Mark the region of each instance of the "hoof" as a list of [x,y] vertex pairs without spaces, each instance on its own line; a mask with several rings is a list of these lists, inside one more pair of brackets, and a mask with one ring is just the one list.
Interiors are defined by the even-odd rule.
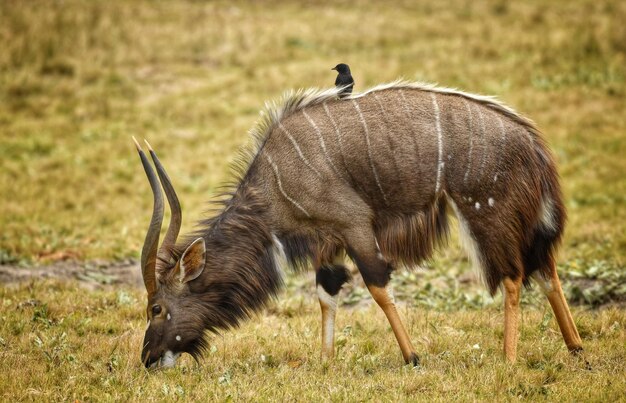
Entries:
[[419,358],[416,353],[411,353],[411,354],[406,362],[406,364],[412,364],[413,367],[417,367],[420,366],[420,362]]
[[582,347],[583,346],[574,346],[576,347],[569,348],[569,352],[573,355],[579,355],[584,351]]

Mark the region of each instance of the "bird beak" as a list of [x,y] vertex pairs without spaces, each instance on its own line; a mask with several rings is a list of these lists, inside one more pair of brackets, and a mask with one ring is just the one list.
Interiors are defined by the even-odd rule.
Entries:
[[331,68],[331,70],[337,70],[336,67],[332,67],[334,68]]

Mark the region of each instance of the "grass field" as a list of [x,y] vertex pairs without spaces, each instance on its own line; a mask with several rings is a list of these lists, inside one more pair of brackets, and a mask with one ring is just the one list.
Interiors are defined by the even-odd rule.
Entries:
[[626,387],[626,320],[623,310],[613,308],[590,312],[578,309],[574,312],[586,350],[584,358],[570,357],[547,309],[529,306],[524,309],[517,365],[508,365],[502,358],[502,313],[498,303],[480,310],[464,309],[448,312],[422,308],[400,309],[421,359],[421,368],[403,367],[400,353],[387,322],[377,307],[340,309],[337,324],[337,356],[333,362],[324,365],[319,358],[320,332],[319,307],[313,297],[289,291],[267,313],[238,329],[213,338],[205,359],[198,365],[188,356],[183,356],[175,369],[149,372],[142,368],[139,357],[144,326],[143,291],[125,289],[82,293],[65,284],[40,282],[15,289],[0,288],[3,316],[1,326],[0,397],[6,401],[23,400],[136,401],[182,399],[206,401],[286,401],[392,401],[415,400],[455,401],[479,400],[498,401],[518,399],[603,402],[623,400]]
[[[541,297],[527,294],[518,365],[508,366],[501,358],[501,302],[457,280],[470,269],[455,239],[429,264],[430,270],[396,277],[398,296],[409,304],[403,312],[424,365],[418,370],[402,367],[399,352],[381,312],[360,305],[340,314],[338,360],[324,366],[318,359],[318,305],[312,298],[313,284],[291,277],[286,294],[266,315],[211,341],[213,348],[199,367],[187,358],[179,368],[151,374],[141,369],[138,357],[143,328],[144,293],[128,286],[87,292],[72,283],[34,281],[22,286],[0,285],[0,391],[3,400],[109,400],[185,398],[312,400],[492,399],[619,400],[626,389],[626,316],[622,307],[626,294],[626,29],[626,3],[607,0],[508,3],[504,1],[397,1],[391,6],[371,1],[316,1],[306,6],[276,1],[269,2],[31,1],[0,0],[0,190],[0,263],[27,267],[66,259],[82,261],[137,258],[151,211],[151,195],[129,136],[146,137],[158,151],[179,192],[185,216],[183,230],[190,229],[220,185],[231,177],[228,172],[265,102],[294,87],[330,87],[336,76],[329,69],[340,61],[352,65],[357,91],[402,77],[499,97],[539,124],[559,162],[569,219],[559,263],[570,298],[580,304],[574,311],[592,370],[580,359],[569,357]],[[343,296],[347,304],[364,299],[358,286]],[[613,300],[623,301],[613,308],[602,305]]]

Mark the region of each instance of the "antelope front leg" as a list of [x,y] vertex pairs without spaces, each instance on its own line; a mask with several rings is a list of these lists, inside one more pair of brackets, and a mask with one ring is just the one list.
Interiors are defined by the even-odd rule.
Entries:
[[364,227],[345,236],[349,243],[348,252],[355,262],[371,295],[385,314],[391,326],[400,348],[406,364],[411,363],[415,366],[419,365],[419,359],[397,311],[394,299],[389,285],[390,277],[393,267],[381,254],[373,232]]
[[322,266],[318,268],[316,275],[317,292],[322,314],[322,350],[321,354],[323,360],[331,359],[334,355],[334,328],[337,306],[338,294],[343,284],[349,280],[350,276],[349,271],[342,265],[337,264],[330,266]]
[[419,359],[397,311],[395,301],[391,287],[388,283],[386,287],[379,287],[372,285],[367,286],[370,293],[374,299],[384,312],[390,324],[402,352],[405,363],[412,363],[413,366],[419,366]]
[[522,277],[515,280],[506,277],[503,282],[505,290],[504,311],[504,352],[507,360],[512,363],[516,361],[516,354],[519,331],[519,311],[520,293],[522,282]]

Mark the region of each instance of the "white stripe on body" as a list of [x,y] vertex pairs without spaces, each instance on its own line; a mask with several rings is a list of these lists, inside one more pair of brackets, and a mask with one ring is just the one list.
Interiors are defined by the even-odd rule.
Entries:
[[[501,132],[501,149],[504,149],[506,141],[506,134],[503,121],[501,117],[502,116],[498,116],[498,120]],[[501,153],[498,153],[497,158],[497,162],[495,166],[496,171],[493,182],[495,183],[497,181],[498,175],[498,170],[500,165],[501,157]]]
[[303,162],[320,178],[322,177],[322,176],[319,171],[317,171],[303,154],[298,144],[294,138],[293,137],[282,124],[283,123],[279,123],[279,128],[285,133],[292,143],[298,155]]
[[499,115],[498,117],[499,123],[501,130],[501,137],[503,144],[506,140],[506,135],[504,126],[502,118]]
[[[395,133],[393,127],[389,128],[389,122],[387,118],[387,113],[384,107],[382,102],[377,94],[373,93],[374,98],[376,101],[384,117],[385,125],[385,130],[389,129],[389,131]],[[393,150],[394,146],[391,145],[392,141],[390,138],[391,137],[387,132],[387,140],[391,151],[394,167],[396,172],[400,172],[400,170],[397,163],[396,154]]]
[[375,168],[373,161],[371,150],[371,146],[369,136],[369,131],[363,115],[358,104],[356,100],[352,99],[352,103],[356,110],[358,114],[360,120],[363,126],[367,145],[368,156],[369,158],[370,166],[374,175],[376,183],[384,199],[385,203],[388,203],[387,197],[381,185],[378,174]]
[[[327,161],[337,176],[343,180],[346,181],[344,177],[342,176],[330,157],[326,148],[326,145],[324,140],[320,129],[311,117],[310,117],[303,108],[302,112],[305,117],[314,129],[318,137],[321,146]],[[338,131],[335,125],[336,130]]]
[[467,99],[463,98],[464,103],[468,112],[469,120],[469,130],[468,128],[470,142],[468,158],[468,163],[466,171],[464,175],[464,183],[467,183],[467,181],[472,162],[473,140],[473,127],[472,114],[471,107]]
[[334,128],[337,139],[339,146],[340,152],[343,159],[343,140],[340,132],[336,123],[332,117],[328,108],[326,102],[324,102],[323,105],[324,110],[331,123]]
[[487,145],[485,129],[484,118],[479,107],[478,109],[480,125],[481,132],[481,136],[483,143],[483,152],[482,159],[480,167],[479,176],[479,180],[482,179],[485,165],[486,161],[487,151]]
[[265,156],[268,161],[272,167],[273,171],[274,171],[279,189],[283,196],[308,217],[311,217],[309,213],[296,201],[287,195],[282,186],[282,183],[279,174],[278,168],[270,156],[266,151]]
[[340,156],[342,160],[343,165],[346,170],[346,173],[350,176],[349,172],[347,170],[346,164],[343,152],[343,137],[340,132],[338,127],[330,112],[326,103],[324,101],[323,106],[324,110],[333,127],[335,131],[335,133],[339,147]]
[[417,150],[418,159],[420,167],[420,172],[421,170],[422,160],[422,156],[421,149],[416,142],[415,137],[418,132],[416,128],[415,123],[412,118],[410,109],[408,107],[408,103],[403,90],[399,90],[399,92],[403,102],[402,101],[403,108],[407,117],[410,122],[412,130],[412,134],[411,139],[413,143],[414,150]]
[[440,113],[439,106],[437,102],[435,94],[431,92],[431,97],[433,105],[435,112],[435,123],[437,135],[438,143],[438,158],[437,171],[436,182],[435,195],[439,192],[441,185],[441,179],[443,172],[444,165],[443,158],[443,151],[442,132],[440,120]]

